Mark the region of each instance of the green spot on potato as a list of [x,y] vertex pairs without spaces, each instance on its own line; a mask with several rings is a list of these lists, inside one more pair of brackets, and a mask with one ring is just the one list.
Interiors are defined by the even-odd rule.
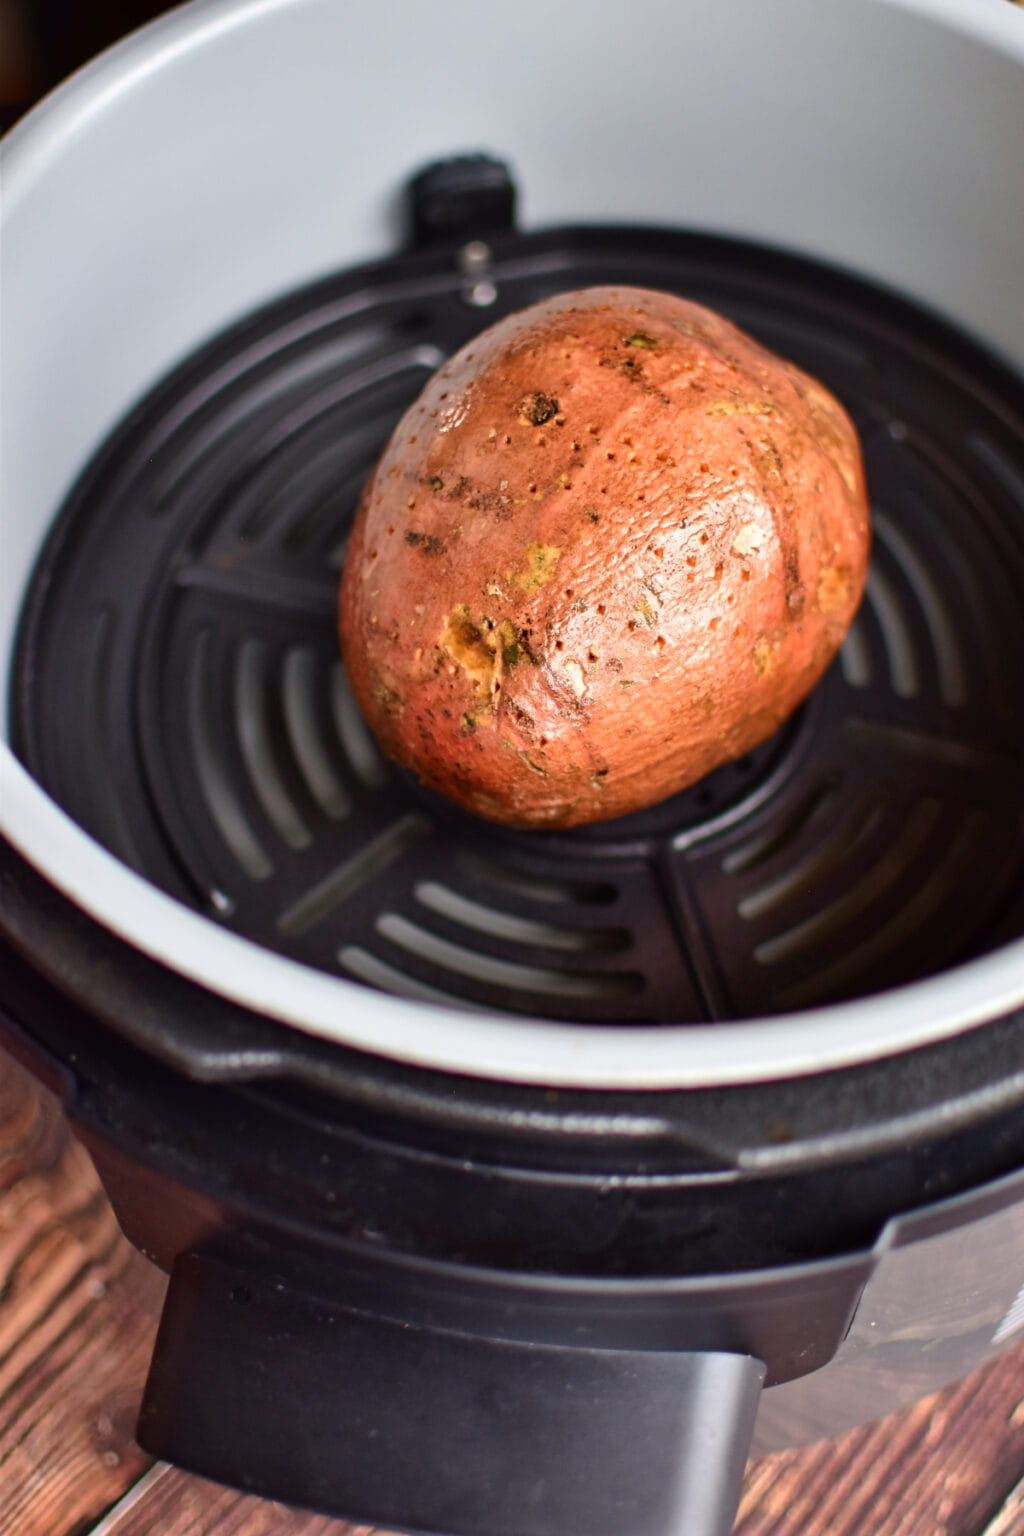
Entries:
[[552,579],[556,565],[562,553],[560,546],[549,545],[538,541],[529,544],[526,549],[526,570],[512,578],[516,584],[529,594],[537,590]]
[[511,621],[505,618],[497,631],[503,663],[506,669],[511,669],[524,660],[533,663],[535,659],[530,652],[524,635],[516,631]]

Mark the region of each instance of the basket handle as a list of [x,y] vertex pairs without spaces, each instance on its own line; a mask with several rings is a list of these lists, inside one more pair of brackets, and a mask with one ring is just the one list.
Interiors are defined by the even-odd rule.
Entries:
[[139,1442],[156,1455],[245,1490],[380,1527],[457,1536],[727,1536],[732,1527],[764,1372],[761,1361],[734,1353],[582,1349],[484,1338],[385,1319],[316,1299],[280,1280],[245,1272],[205,1255],[185,1254],[175,1265],[140,1419]]

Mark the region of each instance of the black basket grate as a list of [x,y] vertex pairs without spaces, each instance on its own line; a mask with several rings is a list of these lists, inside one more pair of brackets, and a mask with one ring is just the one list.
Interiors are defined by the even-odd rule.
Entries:
[[[967,342],[903,302],[815,264],[741,244],[661,231],[610,229],[500,235],[493,242],[488,309],[474,307],[450,250],[414,254],[326,281],[272,306],[211,343],[152,391],[102,449],[66,505],[35,576],[22,627],[15,691],[15,740],[30,770],[66,809],[113,852],[178,897],[272,949],[401,995],[576,1021],[686,1021],[767,1013],[870,993],[932,973],[1024,930],[1024,427],[1017,385]],[[337,658],[334,605],[346,531],[361,485],[394,424],[438,363],[485,323],[555,291],[617,281],[676,291],[714,306],[820,378],[843,399],[861,431],[874,503],[876,544],[867,600],[839,660],[804,709],[773,741],[650,812],[577,832],[516,834],[471,820],[383,762],[354,705]]]

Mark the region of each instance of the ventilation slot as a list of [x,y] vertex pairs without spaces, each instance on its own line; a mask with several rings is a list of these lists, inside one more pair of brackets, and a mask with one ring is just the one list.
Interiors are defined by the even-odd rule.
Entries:
[[[848,987],[867,970],[875,970],[933,929],[933,920],[961,885],[977,855],[987,828],[987,818],[981,813],[973,813],[951,838],[944,858],[934,864],[918,886],[873,926],[867,940],[854,944],[829,965],[819,968],[809,980],[781,989],[776,999],[781,1007],[798,1007],[823,995],[828,996]],[[903,851],[911,859],[922,847],[920,829],[909,828]],[[881,871],[876,894],[881,896],[894,881],[896,871]]]
[[788,813],[780,810],[780,814],[754,838],[731,850],[722,860],[722,868],[727,874],[736,875],[745,873],[773,859],[804,835],[805,831],[821,816],[826,807],[830,807],[835,803],[839,788],[839,776],[833,776],[817,786]]
[[196,637],[187,680],[189,734],[198,785],[211,818],[233,858],[250,881],[266,880],[273,872],[273,864],[259,841],[241,807],[229,773],[220,754],[209,725],[219,717],[216,709],[207,702],[208,675],[212,645],[210,632],[203,630]]
[[876,536],[880,537],[896,559],[900,569],[913,590],[926,624],[933,648],[940,699],[950,708],[962,707],[967,702],[967,680],[965,663],[957,638],[955,624],[934,580],[907,540],[894,526],[888,516],[876,511],[874,522]]
[[344,670],[339,663],[333,669],[331,692],[331,702],[334,722],[345,756],[364,785],[372,789],[381,789],[389,782],[389,771],[364,721],[352,694]]
[[871,792],[854,817],[845,818],[822,837],[805,857],[771,881],[742,898],[738,906],[739,913],[747,921],[758,919],[808,890],[824,890],[832,888],[842,867],[862,843],[873,834],[879,825],[892,798],[892,788],[883,785]]
[[351,809],[351,797],[336,772],[320,727],[317,705],[318,689],[321,676],[316,653],[309,648],[291,648],[285,656],[282,671],[282,701],[289,742],[310,794],[326,815],[334,821],[347,817]]
[[627,948],[630,942],[629,932],[619,928],[577,928],[538,922],[478,903],[437,882],[429,881],[418,884],[414,894],[422,905],[453,922],[481,934],[511,943],[562,951],[597,951],[606,953]]
[[235,695],[235,724],[241,752],[255,793],[273,827],[288,847],[299,850],[309,845],[311,836],[289,794],[276,764],[267,717],[267,695],[264,671],[264,647],[258,640],[248,639],[242,645],[237,658]]
[[455,944],[395,913],[388,912],[381,915],[376,924],[379,934],[401,949],[439,969],[499,988],[542,996],[582,999],[631,996],[643,989],[643,977],[629,973],[584,973],[541,968],[508,961]]
[[904,876],[908,867],[927,845],[929,837],[938,820],[940,808],[936,802],[928,800],[915,806],[904,823],[901,834],[888,844],[887,849],[862,879],[808,919],[771,938],[758,944],[754,952],[756,960],[763,966],[777,965],[813,945],[822,947],[837,941],[840,934],[873,908],[877,909],[893,885]]
[[909,625],[892,585],[877,567],[873,566],[869,575],[866,590],[866,600],[876,620],[884,643],[892,689],[899,698],[909,699],[916,697],[920,690],[919,672]]
[[342,966],[350,975],[374,988],[399,997],[455,1008],[461,1011],[489,1013],[497,1012],[483,1004],[471,1003],[457,995],[429,985],[389,965],[371,952],[360,947],[349,945],[341,950],[338,957]]
[[459,865],[469,876],[531,903],[537,902],[548,905],[570,906],[579,905],[606,905],[616,901],[618,893],[616,886],[609,883],[581,882],[568,882],[536,877],[462,851],[459,858]]

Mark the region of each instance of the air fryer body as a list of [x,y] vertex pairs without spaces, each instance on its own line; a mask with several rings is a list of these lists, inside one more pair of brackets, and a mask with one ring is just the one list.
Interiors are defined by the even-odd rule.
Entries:
[[[141,1426],[145,1444],[212,1477],[354,1518],[464,1536],[725,1532],[745,1453],[818,1439],[893,1410],[971,1369],[1024,1330],[1024,838],[1018,571],[1024,570],[1024,308],[1024,25],[1004,0],[645,2],[596,19],[587,5],[353,7],[324,0],[196,0],[119,45],[32,112],[5,146],[2,567],[5,1021],[7,1038],[63,1095],[130,1238],[173,1275]],[[824,687],[773,743],[676,802],[576,840],[504,841],[441,808],[378,760],[338,681],[332,609],[345,517],[383,433],[440,358],[499,312],[547,291],[637,275],[714,301],[830,378],[855,411],[874,485],[877,558],[864,619]],[[804,903],[787,924],[757,929],[784,898]],[[408,869],[406,896],[374,884]]]

